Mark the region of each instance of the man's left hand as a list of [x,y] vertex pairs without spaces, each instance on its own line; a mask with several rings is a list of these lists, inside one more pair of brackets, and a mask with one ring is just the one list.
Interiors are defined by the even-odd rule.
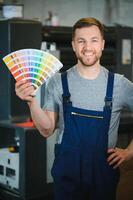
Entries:
[[114,169],[118,167],[124,162],[130,160],[132,157],[129,150],[126,148],[127,149],[115,148],[111,148],[109,149],[108,150],[108,154],[110,154],[107,159],[107,163],[108,161],[109,165],[113,165],[113,167]]

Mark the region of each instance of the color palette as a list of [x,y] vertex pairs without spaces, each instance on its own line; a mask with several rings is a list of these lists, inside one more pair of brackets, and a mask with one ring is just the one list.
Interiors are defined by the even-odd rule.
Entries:
[[32,84],[35,88],[37,90],[40,85],[41,85],[48,80],[47,79],[51,77],[52,76],[63,67],[62,63],[54,56],[51,54],[47,52],[41,50],[33,49],[23,49],[11,53],[4,57],[3,60],[7,66],[11,73],[17,82],[18,81],[23,80],[27,80],[32,83]]

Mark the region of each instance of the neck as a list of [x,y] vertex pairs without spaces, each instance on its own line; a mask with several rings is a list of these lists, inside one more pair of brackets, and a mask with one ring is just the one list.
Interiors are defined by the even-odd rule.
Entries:
[[77,65],[77,70],[80,75],[84,78],[88,79],[92,79],[92,80],[96,78],[97,78],[98,74],[99,76],[100,70],[100,65],[92,66],[87,66],[89,67],[85,66]]

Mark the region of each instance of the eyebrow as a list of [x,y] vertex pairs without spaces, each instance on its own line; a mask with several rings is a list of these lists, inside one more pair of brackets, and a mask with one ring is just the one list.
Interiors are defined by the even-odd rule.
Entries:
[[[85,38],[80,37],[78,38],[76,39],[78,40],[85,40]],[[99,37],[97,36],[95,36],[90,39],[99,39]]]
[[99,37],[97,36],[95,36],[90,39],[99,39]]
[[78,38],[76,39],[78,40],[86,40],[84,38],[80,37]]

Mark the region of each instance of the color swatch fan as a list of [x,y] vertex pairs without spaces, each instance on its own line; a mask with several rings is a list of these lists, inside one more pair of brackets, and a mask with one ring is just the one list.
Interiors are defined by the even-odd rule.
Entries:
[[27,80],[32,83],[36,90],[35,91],[39,88],[39,86],[43,84],[46,80],[52,76],[63,67],[62,63],[54,56],[51,54],[47,52],[41,50],[33,49],[23,49],[11,53],[4,57],[3,60],[12,74],[16,81],[23,80]]

